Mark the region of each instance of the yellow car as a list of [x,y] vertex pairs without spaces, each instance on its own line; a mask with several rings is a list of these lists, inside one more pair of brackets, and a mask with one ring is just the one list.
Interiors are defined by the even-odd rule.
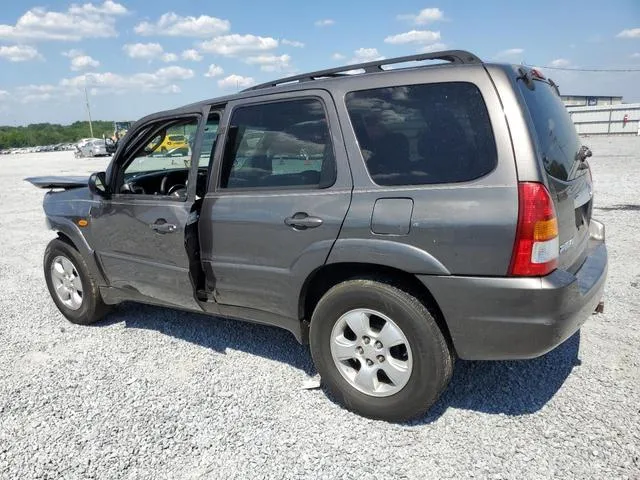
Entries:
[[187,139],[184,135],[170,134],[165,136],[163,140],[158,147],[155,148],[155,150],[162,153],[166,153],[178,149],[188,149],[189,145]]

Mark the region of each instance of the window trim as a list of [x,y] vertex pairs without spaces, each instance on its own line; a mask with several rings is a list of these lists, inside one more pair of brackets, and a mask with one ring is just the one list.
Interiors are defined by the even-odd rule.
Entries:
[[[279,95],[275,98],[253,97],[242,99],[229,103],[225,112],[224,127],[218,135],[224,135],[223,142],[220,142],[216,148],[215,188],[206,193],[225,194],[241,193],[246,194],[252,192],[268,192],[323,191],[331,188],[337,183],[338,175],[338,164],[336,148],[333,137],[330,116],[325,100],[322,96],[308,91],[301,91],[294,94],[290,92],[286,95]],[[320,188],[320,184],[314,185],[291,185],[271,187],[222,188],[221,183],[224,159],[232,119],[235,112],[241,108],[296,101],[302,100],[317,100],[322,107],[327,127],[333,155],[334,175],[330,184]]]
[[[132,145],[125,145],[124,150],[115,161],[113,166],[115,170],[112,174],[109,184],[112,192],[111,196],[114,201],[130,201],[138,199],[145,200],[159,200],[175,202],[186,202],[190,199],[189,188],[186,196],[182,197],[176,197],[168,195],[142,194],[122,193],[117,190],[117,185],[121,176],[126,168],[136,159],[135,155],[143,148],[146,143],[145,138],[151,138],[165,126],[165,125],[175,123],[185,119],[196,119],[196,141],[194,145],[199,141],[201,134],[203,112],[192,112],[173,116],[154,118],[145,123],[135,130],[136,137]],[[152,127],[155,124],[160,125],[151,131],[151,136],[138,137],[138,134],[148,127]],[[191,173],[193,169],[192,165],[187,169],[187,178],[191,177]],[[192,147],[192,159],[195,153]]]
[[[204,139],[204,131],[211,115],[215,113],[218,117],[218,125],[212,151],[209,152],[209,160],[207,164],[207,178],[204,193],[204,197],[209,192],[209,188],[214,176],[217,175],[217,158],[220,145],[219,138],[225,134],[226,130],[226,119],[225,115],[226,109],[226,104],[218,104],[214,105],[208,105],[201,118],[201,123],[198,130],[198,135],[194,144],[197,150],[199,159],[201,158]],[[197,175],[201,167],[199,161],[196,166],[192,160],[191,170],[195,173],[197,183]],[[193,188],[193,196],[195,200],[196,189],[196,185]],[[188,197],[192,196],[190,187],[188,190]]]
[[[427,188],[447,187],[467,184],[480,181],[490,175],[497,170],[500,163],[500,158],[498,142],[489,106],[482,89],[480,85],[472,81],[464,79],[458,80],[448,80],[442,81],[402,83],[394,82],[387,85],[370,86],[361,88],[357,88],[343,91],[342,101],[353,137],[356,141],[358,154],[364,168],[364,171],[372,185],[376,188],[404,190],[408,189]],[[488,171],[477,177],[466,180],[451,182],[447,182],[386,185],[377,183],[370,173],[367,163],[364,157],[352,118],[348,108],[347,99],[349,94],[379,90],[396,88],[420,86],[445,85],[454,83],[459,84],[469,84],[476,88],[481,97],[484,104],[489,127],[493,141],[495,156],[495,161],[493,167]]]

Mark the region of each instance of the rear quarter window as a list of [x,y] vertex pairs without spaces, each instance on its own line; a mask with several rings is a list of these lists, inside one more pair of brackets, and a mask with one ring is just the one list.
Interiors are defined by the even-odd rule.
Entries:
[[487,109],[480,91],[475,85],[467,82],[409,85],[351,92],[346,95],[346,106],[369,173],[374,182],[379,185],[412,185],[450,183],[474,180],[492,171],[497,163],[496,146]]

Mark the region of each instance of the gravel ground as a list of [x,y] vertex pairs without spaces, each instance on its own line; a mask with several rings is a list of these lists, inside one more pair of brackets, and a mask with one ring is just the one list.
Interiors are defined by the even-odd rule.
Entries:
[[640,137],[594,138],[585,140],[592,147],[596,197],[595,215],[605,221],[611,262],[604,315],[592,317],[578,334],[542,358],[520,362],[458,362],[450,388],[426,417],[409,424],[390,424],[365,419],[341,409],[320,390],[303,390],[302,383],[314,374],[307,348],[298,345],[291,335],[278,329],[126,303],[96,327],[80,327],[67,323],[48,296],[41,268],[43,249],[53,234],[45,229],[41,203],[43,192],[22,181],[27,175],[80,174],[102,169],[107,159],[74,159],[71,152],[0,157],[0,348],[0,478],[418,478],[640,478],[640,356],[639,352],[640,284]]

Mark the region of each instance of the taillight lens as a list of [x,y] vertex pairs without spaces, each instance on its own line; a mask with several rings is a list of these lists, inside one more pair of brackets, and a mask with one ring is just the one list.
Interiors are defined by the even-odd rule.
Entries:
[[544,276],[556,269],[558,265],[559,249],[558,226],[554,205],[549,192],[543,184],[531,182],[519,182],[519,203],[518,222],[513,252],[509,272],[513,276]]

